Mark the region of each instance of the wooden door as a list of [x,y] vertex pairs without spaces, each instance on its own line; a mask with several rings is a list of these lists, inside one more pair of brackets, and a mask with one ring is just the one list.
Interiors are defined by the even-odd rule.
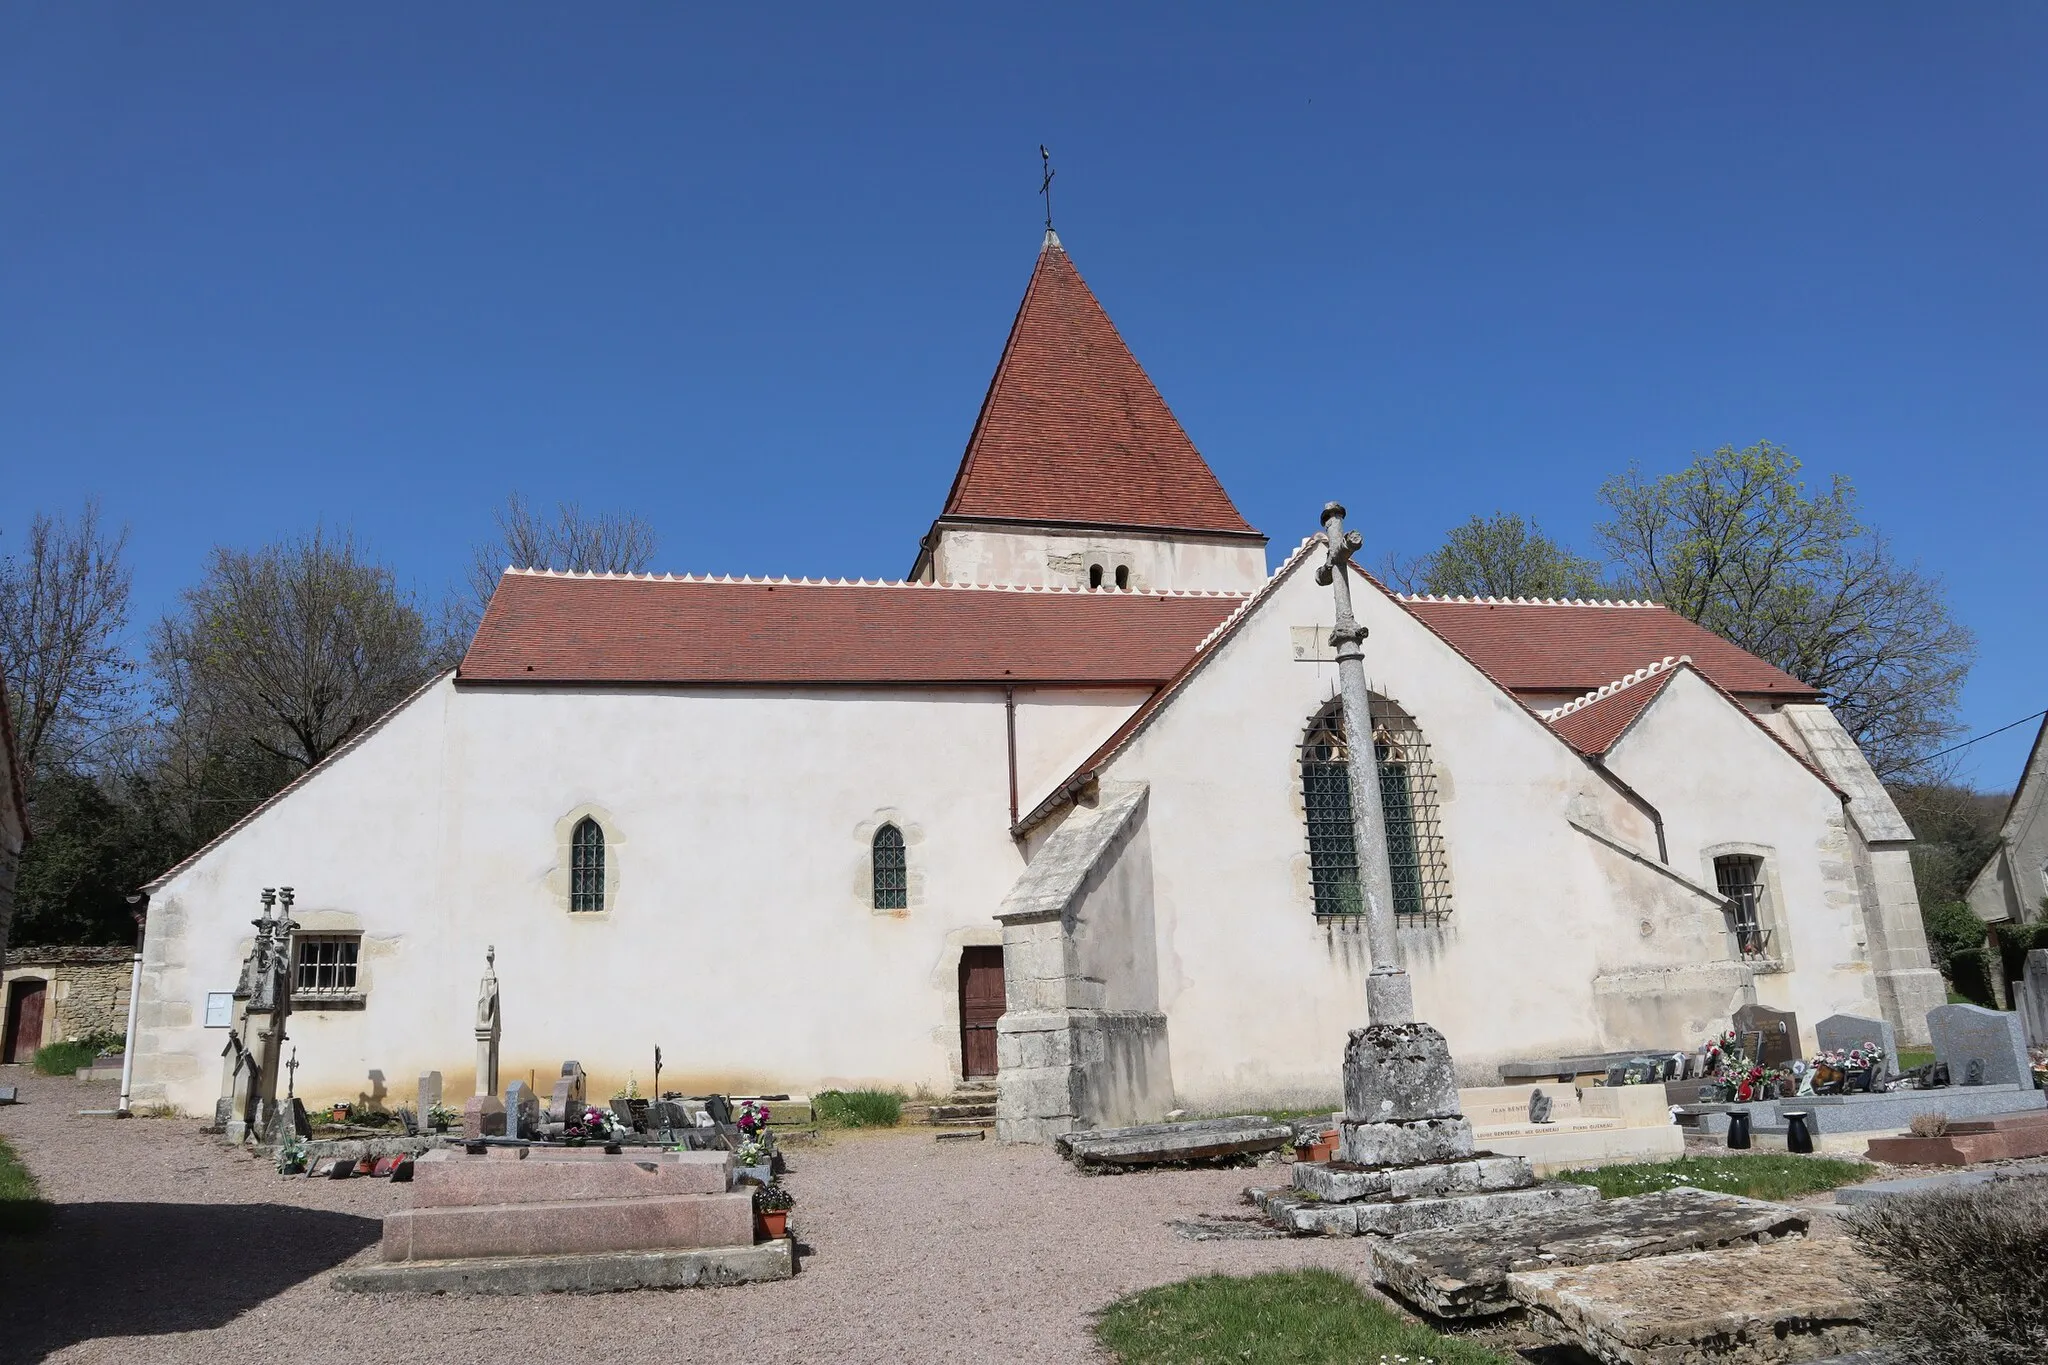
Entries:
[[24,1063],[31,1060],[41,1045],[44,1023],[44,1005],[47,983],[41,980],[22,979],[14,982],[9,995],[5,1025],[4,1054],[0,1060],[9,1063]]
[[960,1011],[962,1038],[963,1075],[968,1078],[992,1078],[998,1073],[996,1025],[1006,1006],[1002,947],[972,946],[963,949],[959,970]]

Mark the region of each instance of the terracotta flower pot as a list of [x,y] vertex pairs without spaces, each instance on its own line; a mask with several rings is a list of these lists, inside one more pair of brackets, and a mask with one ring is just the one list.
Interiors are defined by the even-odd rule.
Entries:
[[769,1211],[757,1211],[757,1224],[762,1235],[769,1240],[781,1239],[787,1235],[788,1209]]

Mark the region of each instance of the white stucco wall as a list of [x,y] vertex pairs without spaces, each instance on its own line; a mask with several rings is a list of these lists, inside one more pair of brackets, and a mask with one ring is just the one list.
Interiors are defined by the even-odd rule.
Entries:
[[1814,1024],[1833,1013],[1875,1014],[1879,1003],[1865,939],[1862,898],[1847,811],[1840,797],[1690,670],[1681,670],[1608,754],[1608,765],[1663,813],[1672,862],[1712,888],[1716,856],[1745,854],[1762,857],[1768,893],[1764,927],[1772,931],[1771,955],[1779,967],[1759,969],[1755,986],[1758,1002],[1796,1012],[1810,1049]]
[[[603,1094],[633,1071],[648,1085],[653,1047],[665,1050],[664,1086],[755,1090],[868,1082],[946,1087],[958,1070],[957,965],[962,944],[1001,942],[993,913],[1023,864],[1008,834],[1007,745],[1002,691],[639,691],[463,689],[445,681],[157,892],[150,917],[137,1095],[212,1111],[224,1032],[201,1027],[206,993],[232,989],[263,886],[294,884],[308,926],[362,930],[364,1010],[295,1015],[299,1094],[317,1101],[385,1090],[405,1099],[423,1070],[442,1070],[450,1095],[468,1094],[473,1068],[472,1012],[486,944],[496,944],[505,1018],[501,1078],[548,1078],[566,1058],[580,1059]],[[1019,696],[1019,751],[1034,780],[1090,752],[1130,711],[1132,694]],[[585,810],[604,824],[615,892],[602,915],[566,911],[559,828]],[[867,838],[884,817],[905,829],[914,889],[909,911],[877,914],[868,905]]]
[[[1173,1073],[1183,1102],[1195,1107],[1287,1099],[1327,1099],[1336,1092],[1346,1031],[1364,1022],[1365,944],[1353,925],[1318,925],[1313,913],[1301,806],[1298,746],[1307,717],[1335,692],[1335,665],[1295,662],[1291,627],[1330,624],[1329,596],[1304,569],[1290,577],[1119,758],[1105,777],[1150,783],[1161,1007],[1168,1014]],[[1503,1059],[1608,1045],[1590,983],[1617,963],[1693,964],[1700,958],[1700,899],[1574,831],[1568,813],[1655,859],[1652,825],[1536,720],[1394,603],[1361,584],[1356,590],[1373,688],[1409,710],[1433,749],[1455,910],[1441,926],[1402,931],[1420,1014],[1445,1032],[1464,1071],[1482,1079]]]
[[1264,544],[1242,538],[1205,538],[1189,533],[1153,534],[1131,531],[1076,532],[1034,528],[957,527],[940,527],[938,543],[931,555],[932,572],[937,582],[1026,586],[1088,587],[1090,564],[1103,566],[1102,587],[1114,587],[1116,567],[1129,568],[1131,590],[1251,592],[1264,582],[1267,575]]

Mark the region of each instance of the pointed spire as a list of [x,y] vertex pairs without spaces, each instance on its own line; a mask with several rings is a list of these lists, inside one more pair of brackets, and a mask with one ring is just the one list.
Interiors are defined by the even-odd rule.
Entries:
[[1068,257],[1057,234],[1048,227],[1038,259],[945,506],[946,517],[1194,530],[1255,535],[1198,452]]

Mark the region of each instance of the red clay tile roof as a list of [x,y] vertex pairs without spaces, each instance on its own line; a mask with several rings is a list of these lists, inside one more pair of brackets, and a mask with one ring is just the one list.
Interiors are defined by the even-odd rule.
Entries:
[[1054,236],[1048,233],[945,505],[945,517],[1184,529],[1255,535],[1183,430]]
[[1668,684],[1677,670],[1666,665],[1646,678],[1625,683],[1607,695],[1575,703],[1561,714],[1553,713],[1545,723],[1581,754],[1597,757],[1606,754],[1623,733]]
[[458,682],[641,684],[856,684],[1161,683],[1177,674],[1206,636],[1246,600],[1239,595],[1033,590],[918,585],[555,574],[508,570],[458,671]]
[[1664,656],[1690,655],[1700,673],[1733,695],[1790,702],[1814,700],[1815,689],[1665,607],[1655,605],[1437,598],[1410,595],[1400,600],[1415,615],[1516,694],[1590,691]]

